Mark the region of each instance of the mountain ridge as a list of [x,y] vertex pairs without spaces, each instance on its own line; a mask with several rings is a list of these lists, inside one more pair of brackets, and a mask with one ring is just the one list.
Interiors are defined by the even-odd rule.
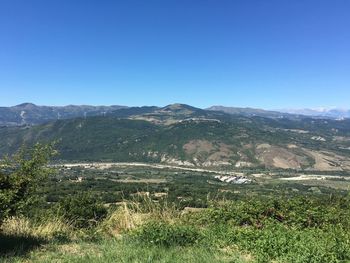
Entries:
[[84,116],[50,121],[37,125],[5,126],[0,128],[0,155],[13,153],[22,145],[32,145],[38,142],[44,142],[59,141],[58,149],[61,154],[60,159],[67,161],[102,161],[125,162],[147,162],[202,167],[213,167],[229,169],[255,169],[263,167],[269,169],[283,169],[335,171],[350,170],[350,120],[316,119],[308,117],[296,118],[272,118],[257,116],[245,116],[241,114],[229,114],[221,111],[205,110],[182,104],[171,104],[164,107],[151,106],[122,108],[102,115],[92,116]]
[[306,108],[302,109],[280,109],[276,111],[292,114],[298,114],[306,116],[324,117],[333,118],[350,118],[350,110],[348,109],[334,108],[321,108],[315,109]]
[[325,111],[317,111],[304,109],[296,110],[284,110],[276,111],[253,108],[245,107],[246,108],[238,107],[212,106],[204,109],[194,107],[190,105],[178,103],[170,104],[163,107],[153,106],[149,106],[133,107],[117,105],[105,106],[77,105],[55,106],[41,106],[27,102],[21,104],[9,107],[0,107],[0,126],[36,125],[60,119],[67,119],[80,117],[99,116],[110,114],[114,116],[125,117],[135,116],[135,118],[146,119],[155,118],[155,121],[164,122],[160,116],[165,116],[166,113],[170,114],[174,119],[178,119],[191,112],[192,117],[205,117],[220,112],[232,115],[240,115],[250,117],[254,116],[272,118],[283,118],[298,119],[307,117],[332,119],[343,118],[350,118],[350,110],[339,110],[333,109]]
[[59,106],[41,106],[30,103],[27,102],[10,107],[0,107],[0,126],[8,126],[25,125],[23,124],[32,125],[41,124],[47,122],[59,119],[66,119],[80,117],[92,116],[101,115],[120,109],[127,107],[125,106],[116,105],[106,106],[75,105]]

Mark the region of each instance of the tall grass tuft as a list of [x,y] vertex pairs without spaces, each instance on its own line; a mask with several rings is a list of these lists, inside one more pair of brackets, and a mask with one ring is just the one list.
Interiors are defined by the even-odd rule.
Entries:
[[31,222],[29,219],[22,217],[13,217],[5,220],[1,226],[0,230],[2,234],[6,235],[11,236],[32,237],[47,240],[49,240],[59,236],[64,236],[72,238],[73,233],[71,226],[64,222],[58,218],[50,218],[50,220],[46,222],[36,223]]
[[100,233],[106,234],[110,236],[119,237],[123,234],[140,226],[148,222],[157,220],[162,222],[173,223],[179,219],[181,215],[181,211],[177,210],[175,206],[166,202],[159,203],[154,201],[150,198],[146,196],[139,195],[139,196],[130,201],[125,201],[115,210],[102,222],[98,228]]

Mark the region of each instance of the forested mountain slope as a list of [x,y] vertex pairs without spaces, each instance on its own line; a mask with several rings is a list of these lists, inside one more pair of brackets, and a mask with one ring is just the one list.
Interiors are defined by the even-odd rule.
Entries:
[[326,170],[350,170],[350,120],[327,120],[307,118],[300,119],[251,117],[236,115],[232,115],[214,111],[208,111],[181,104],[175,104],[161,108],[155,107],[129,108],[115,111],[105,116],[100,116],[60,120],[36,126],[0,127],[0,154],[11,153],[23,144],[30,145],[38,141],[45,142],[57,140],[60,153],[60,159],[72,161],[109,161],[132,162],[157,162],[191,166],[212,166],[259,167]]

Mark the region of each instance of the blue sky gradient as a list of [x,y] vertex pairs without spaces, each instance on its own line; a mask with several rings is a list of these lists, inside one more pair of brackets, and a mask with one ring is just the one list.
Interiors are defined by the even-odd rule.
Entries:
[[336,107],[350,108],[350,1],[344,0],[163,0],[96,1],[92,0],[0,0],[0,105],[7,106],[28,102],[44,105],[88,104],[99,105],[164,105],[176,102],[187,103],[201,108],[216,105],[258,107],[267,109],[317,107]]

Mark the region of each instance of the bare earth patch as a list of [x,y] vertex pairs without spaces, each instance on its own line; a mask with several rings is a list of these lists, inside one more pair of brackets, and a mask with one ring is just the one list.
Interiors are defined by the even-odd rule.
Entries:
[[292,150],[286,149],[277,146],[257,145],[257,155],[259,160],[268,167],[272,167],[286,169],[300,169],[302,166],[307,164],[306,157],[295,154]]
[[311,155],[315,160],[315,164],[313,168],[316,170],[325,171],[340,171],[344,169],[348,169],[350,168],[350,164],[348,159],[344,157],[328,152],[318,152],[310,150],[304,149],[307,153]]
[[216,148],[214,146],[211,142],[204,140],[192,140],[190,141],[184,145],[183,144],[183,148],[187,154],[194,154],[200,152],[206,152],[208,153]]
[[230,146],[221,142],[215,143],[205,140],[192,140],[187,143],[183,145],[183,148],[186,153],[193,156],[193,160],[197,165],[210,166],[230,165],[231,156],[234,154]]

